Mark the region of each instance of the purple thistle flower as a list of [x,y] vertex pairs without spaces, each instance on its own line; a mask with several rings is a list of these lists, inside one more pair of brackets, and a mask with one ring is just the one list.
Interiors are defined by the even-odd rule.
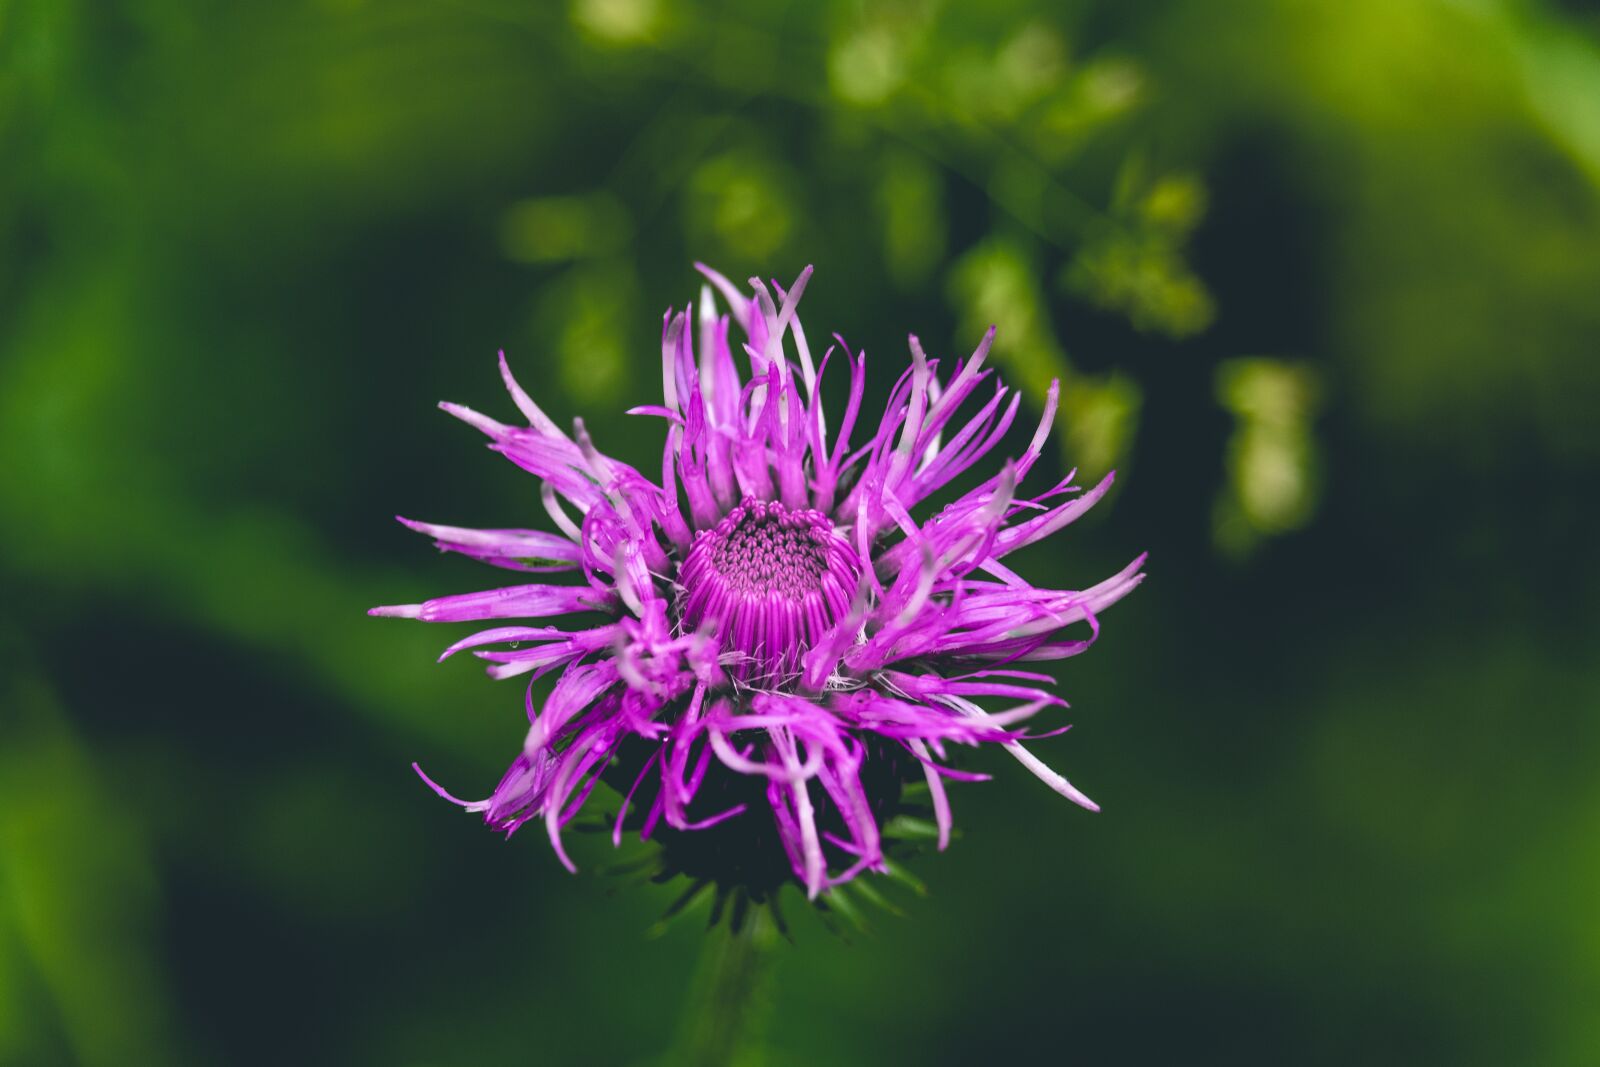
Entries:
[[[580,419],[567,435],[518,386],[501,354],[504,383],[528,425],[510,426],[455,404],[440,406],[488,435],[491,447],[540,479],[544,505],[560,534],[517,529],[476,530],[399,520],[451,550],[512,571],[571,573],[573,584],[519,584],[370,611],[375,615],[445,622],[593,617],[568,629],[519,622],[487,628],[448,647],[441,659],[471,648],[496,679],[529,674],[526,742],[490,798],[463,803],[423,776],[434,790],[508,832],[542,818],[557,856],[573,870],[560,836],[603,778],[625,796],[612,828],[615,843],[627,828],[673,841],[678,868],[706,880],[737,881],[768,893],[793,876],[811,897],[864,871],[887,870],[883,829],[906,780],[925,779],[942,850],[952,831],[945,781],[985,779],[947,765],[947,745],[1000,745],[1056,792],[1093,811],[1098,806],[1022,746],[1021,724],[1062,700],[1047,690],[1051,678],[1016,665],[1077,655],[1096,639],[1099,614],[1139,584],[1144,557],[1082,592],[1035,588],[1005,565],[1004,557],[1071,524],[1106,493],[1112,474],[1085,494],[1065,480],[1034,498],[1018,497],[1017,487],[1040,458],[1058,401],[1054,383],[1029,446],[992,476],[920,523],[911,512],[987,455],[1012,425],[1021,398],[1000,384],[960,420],[956,414],[994,372],[983,367],[995,330],[943,380],[912,335],[911,365],[895,384],[881,420],[852,448],[865,388],[865,361],[839,340],[815,363],[795,311],[812,269],[806,268],[788,291],[753,280],[751,297],[700,265],[732,311],[718,316],[709,289],[702,290],[695,343],[690,308],[663,319],[663,405],[634,409],[666,421],[661,483],[598,451]],[[850,377],[849,400],[831,433],[819,384],[837,356]],[[750,376],[742,381],[729,342],[730,319],[745,334]],[[535,707],[532,680],[559,672],[543,708]]]

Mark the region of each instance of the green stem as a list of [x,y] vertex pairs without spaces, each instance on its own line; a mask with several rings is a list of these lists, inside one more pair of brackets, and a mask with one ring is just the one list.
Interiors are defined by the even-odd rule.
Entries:
[[708,931],[675,1047],[667,1062],[678,1067],[756,1067],[764,1062],[764,1037],[771,1006],[771,983],[777,935],[766,907],[752,907],[737,932],[721,928]]

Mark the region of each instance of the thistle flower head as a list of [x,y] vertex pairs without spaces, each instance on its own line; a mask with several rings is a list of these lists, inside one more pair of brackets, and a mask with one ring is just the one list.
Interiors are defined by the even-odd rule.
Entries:
[[[470,649],[497,679],[528,675],[528,733],[510,768],[488,799],[459,803],[507,833],[537,818],[569,869],[561,834],[604,779],[624,797],[611,828],[661,840],[671,869],[762,895],[793,879],[811,896],[864,872],[888,869],[883,824],[900,809],[902,787],[923,780],[942,849],[952,828],[945,782],[984,777],[950,767],[948,745],[999,745],[1059,794],[1093,811],[1092,801],[1022,746],[1024,723],[1062,701],[1027,663],[1078,655],[1098,636],[1098,615],[1140,583],[1142,558],[1085,591],[1036,588],[1009,568],[1005,557],[1064,529],[1106,493],[1112,476],[1083,493],[1067,479],[1030,498],[1017,491],[1041,457],[1058,401],[1052,384],[1037,428],[1024,452],[929,516],[913,517],[931,497],[988,456],[1014,423],[1020,400],[984,366],[994,331],[944,375],[912,336],[910,361],[876,422],[862,420],[867,365],[840,340],[815,361],[796,312],[810,268],[787,289],[753,280],[748,296],[716,272],[700,267],[730,309],[719,314],[709,287],[694,308],[666,315],[662,334],[663,404],[635,410],[665,422],[660,481],[600,452],[579,420],[567,434],[529,398],[500,357],[506,387],[526,424],[512,426],[451,403],[441,407],[486,434],[492,448],[540,480],[543,504],[558,534],[526,529],[471,529],[400,520],[450,550],[508,570],[568,576],[372,610],[372,615],[495,624],[449,646],[442,658]],[[820,383],[832,368],[849,377],[848,399],[836,423],[823,408]],[[554,674],[548,696],[536,702],[534,681]],[[534,622],[578,615],[568,628]],[[749,372],[741,377],[731,331]]]

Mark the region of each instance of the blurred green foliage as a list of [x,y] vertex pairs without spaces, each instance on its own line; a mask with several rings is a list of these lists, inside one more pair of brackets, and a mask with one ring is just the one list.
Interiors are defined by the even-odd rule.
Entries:
[[1319,490],[1320,468],[1312,423],[1319,402],[1317,376],[1309,367],[1263,358],[1230,360],[1217,367],[1218,401],[1235,419],[1235,428],[1227,447],[1227,482],[1218,496],[1214,518],[1214,535],[1219,548],[1235,556],[1250,552],[1262,536],[1280,534],[1304,526],[1313,516]]
[[487,792],[520,736],[521,693],[434,658],[447,634],[367,620],[364,608],[495,581],[389,523],[392,512],[480,526],[539,522],[533,487],[429,405],[445,397],[505,415],[492,360],[499,347],[558,418],[582,414],[607,447],[650,470],[658,426],[622,415],[658,390],[658,315],[696,295],[691,260],[786,281],[813,262],[806,327],[868,349],[878,398],[900,370],[906,331],[948,360],[998,323],[997,363],[1034,406],[1061,380],[1058,472],[1123,472],[1103,515],[1021,561],[1039,583],[1081,586],[1149,547],[1152,577],[1062,678],[1078,727],[1040,750],[1107,807],[1090,819],[995,760],[996,782],[954,792],[962,839],[917,867],[932,893],[848,944],[802,919],[772,987],[771,1063],[983,1062],[1022,1055],[1110,1062],[1588,1064],[1600,1059],[1600,660],[1591,486],[1600,483],[1600,22],[1585,6],[1497,0],[724,4],[634,0],[302,0],[254,6],[191,0],[0,0],[0,1064],[647,1062],[671,1044],[700,935],[686,922],[646,938],[676,887],[624,888],[598,840],[569,879],[537,839],[502,842],[417,783],[412,758],[464,795]]

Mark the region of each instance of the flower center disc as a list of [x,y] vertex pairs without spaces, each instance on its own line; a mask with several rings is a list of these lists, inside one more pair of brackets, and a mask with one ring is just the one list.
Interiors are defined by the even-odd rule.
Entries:
[[848,544],[834,532],[825,514],[809,509],[788,510],[779,502],[748,500],[731,510],[714,529],[699,531],[679,574],[684,593],[682,616],[685,629],[695,629],[708,622],[713,623],[725,651],[743,653],[744,661],[728,665],[734,676],[746,681],[769,681],[798,670],[801,657],[847,612],[861,569]]

